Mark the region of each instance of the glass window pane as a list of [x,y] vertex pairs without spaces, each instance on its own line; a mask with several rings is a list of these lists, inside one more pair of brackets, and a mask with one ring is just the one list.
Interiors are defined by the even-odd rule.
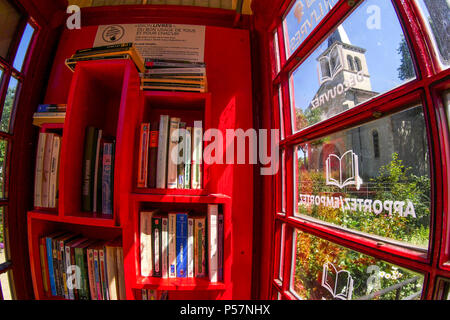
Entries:
[[338,1],[339,0],[323,0],[317,1],[303,0],[299,0],[294,2],[292,6],[289,10],[283,21],[283,25],[285,36],[287,57],[288,59],[291,55],[303,42]]
[[284,213],[286,212],[286,180],[285,161],[285,150],[283,150],[281,156],[281,202],[281,212]]
[[4,207],[0,207],[0,265],[8,260],[7,252],[7,242],[6,244],[7,232],[6,223],[5,208]]
[[15,106],[18,88],[19,88],[19,81],[15,77],[11,77],[6,96],[4,104],[2,116],[0,122],[0,130],[4,132],[9,132],[11,125],[11,118],[13,110]]
[[12,270],[9,270],[8,272],[1,274],[0,275],[0,285],[2,292],[4,301],[5,300],[12,300],[13,298],[10,285],[10,275],[12,274]]
[[276,30],[274,34],[274,39],[273,43],[274,47],[274,51],[276,62],[276,74],[277,72],[277,75],[280,70],[281,66],[280,57],[279,45],[278,38],[278,34]]
[[450,63],[450,27],[449,23],[450,11],[450,1],[446,0],[415,0],[421,10],[428,27],[431,31],[431,36],[434,41],[434,44],[440,57],[440,59],[443,64],[448,66]]
[[444,104],[447,117],[448,125],[449,130],[450,128],[450,91],[446,91],[443,96],[443,102]]
[[[430,160],[424,116],[422,107],[414,107],[396,114],[298,146],[297,151],[297,206],[297,214],[310,217],[349,229],[384,238],[384,240],[393,240],[422,249],[428,249],[430,226]],[[373,131],[378,131],[379,154],[377,158],[373,146]]]
[[[331,35],[328,39],[322,42],[314,52],[291,74],[290,88],[293,117],[293,128],[295,132],[325,120],[354,107],[394,88],[416,77],[410,52],[394,8],[390,0],[367,0],[362,3]],[[369,20],[371,16],[366,12],[378,12],[381,20],[377,23],[376,16]]]
[[293,271],[291,283],[291,291],[301,299],[310,300],[420,300],[424,278],[423,275],[361,253],[351,250],[296,229],[294,236],[295,242],[293,257]]
[[22,36],[16,55],[13,66],[16,70],[22,71],[23,64],[31,41],[35,30],[34,29],[31,25],[27,24],[27,25]]
[[285,237],[285,233],[286,225],[284,224],[283,223],[281,227],[280,242],[280,257],[279,261],[278,278],[279,280],[283,281],[283,269],[284,259]]
[[8,141],[1,139],[0,140],[0,199],[5,199],[8,197],[7,188],[5,181],[5,179],[7,175],[7,167],[6,167],[8,151]]
[[282,140],[285,138],[285,129],[284,122],[283,103],[283,98],[281,84],[278,88],[279,107],[280,115],[280,136]]
[[19,12],[6,0],[0,0],[0,54],[3,58],[7,58],[8,53],[13,39],[16,34],[16,30],[18,26],[21,16]]

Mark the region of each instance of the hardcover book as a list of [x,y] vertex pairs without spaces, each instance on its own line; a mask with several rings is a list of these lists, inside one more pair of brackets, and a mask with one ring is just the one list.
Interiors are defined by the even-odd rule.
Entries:
[[188,216],[186,213],[176,213],[176,242],[177,264],[177,278],[187,278],[187,242],[188,220],[187,222]]
[[93,212],[93,183],[95,164],[95,158],[96,146],[98,131],[96,128],[90,126],[86,128],[85,142],[85,146],[83,159],[82,188],[82,210],[86,212]]

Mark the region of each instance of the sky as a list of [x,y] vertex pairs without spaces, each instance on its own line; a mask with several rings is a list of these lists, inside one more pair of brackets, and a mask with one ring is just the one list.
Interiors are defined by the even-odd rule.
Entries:
[[[372,90],[381,93],[387,92],[393,88],[400,85],[404,82],[398,78],[398,68],[401,63],[400,56],[397,51],[402,38],[403,33],[400,23],[393,6],[390,0],[366,0],[343,22],[343,26],[348,35],[350,41],[353,45],[367,49],[366,55],[370,76],[371,74]],[[306,109],[315,95],[319,87],[316,58],[327,48],[328,44],[327,38],[300,66],[293,74],[294,82],[294,91],[297,108]],[[369,29],[367,26],[367,21],[375,12],[368,10],[371,6],[376,6],[379,8],[380,28],[375,28]],[[295,18],[292,10],[287,16],[286,20],[288,27],[288,32],[291,36],[295,34],[300,26]],[[316,0],[317,4],[324,0]]]

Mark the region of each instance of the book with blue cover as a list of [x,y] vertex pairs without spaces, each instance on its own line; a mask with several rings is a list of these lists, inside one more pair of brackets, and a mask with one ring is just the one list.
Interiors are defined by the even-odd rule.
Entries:
[[177,262],[177,266],[176,270],[178,278],[187,278],[187,246],[188,234],[187,236],[188,230],[188,217],[187,213],[177,213],[176,218],[176,244]]

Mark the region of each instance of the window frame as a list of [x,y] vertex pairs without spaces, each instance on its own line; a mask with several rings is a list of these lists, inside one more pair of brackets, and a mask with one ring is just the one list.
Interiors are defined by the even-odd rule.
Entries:
[[[442,94],[450,88],[450,69],[443,69],[432,42],[432,38],[414,0],[391,0],[396,12],[412,57],[417,78],[320,123],[295,132],[291,109],[291,73],[332,33],[334,28],[345,20],[364,0],[351,1],[355,4],[351,8],[348,1],[340,0],[319,23],[316,27],[287,59],[284,23],[284,18],[296,0],[280,0],[277,13],[267,30],[272,36],[277,32],[281,66],[279,72],[272,72],[271,87],[273,99],[272,114],[279,114],[278,86],[282,88],[282,106],[285,138],[280,141],[280,154],[285,151],[285,194],[286,212],[280,215],[278,204],[272,214],[272,227],[285,225],[284,260],[282,284],[277,278],[280,249],[280,244],[274,245],[271,255],[277,261],[270,273],[269,296],[280,293],[283,299],[297,299],[296,295],[290,291],[294,254],[295,230],[297,229],[351,249],[423,274],[425,278],[422,299],[432,299],[437,277],[450,278],[450,214],[449,183],[445,179],[450,173],[450,140],[445,110],[441,98]],[[296,173],[296,145],[340,131],[408,108],[419,103],[423,106],[430,158],[431,194],[432,198],[429,248],[426,254],[397,244],[381,242],[370,237],[295,215]],[[277,203],[282,195],[279,183],[274,183]],[[281,120],[274,119],[273,124],[276,129]],[[269,41],[269,47],[273,56],[273,41]],[[280,171],[274,181],[281,181]],[[277,71],[276,66],[272,65],[272,70]]]

